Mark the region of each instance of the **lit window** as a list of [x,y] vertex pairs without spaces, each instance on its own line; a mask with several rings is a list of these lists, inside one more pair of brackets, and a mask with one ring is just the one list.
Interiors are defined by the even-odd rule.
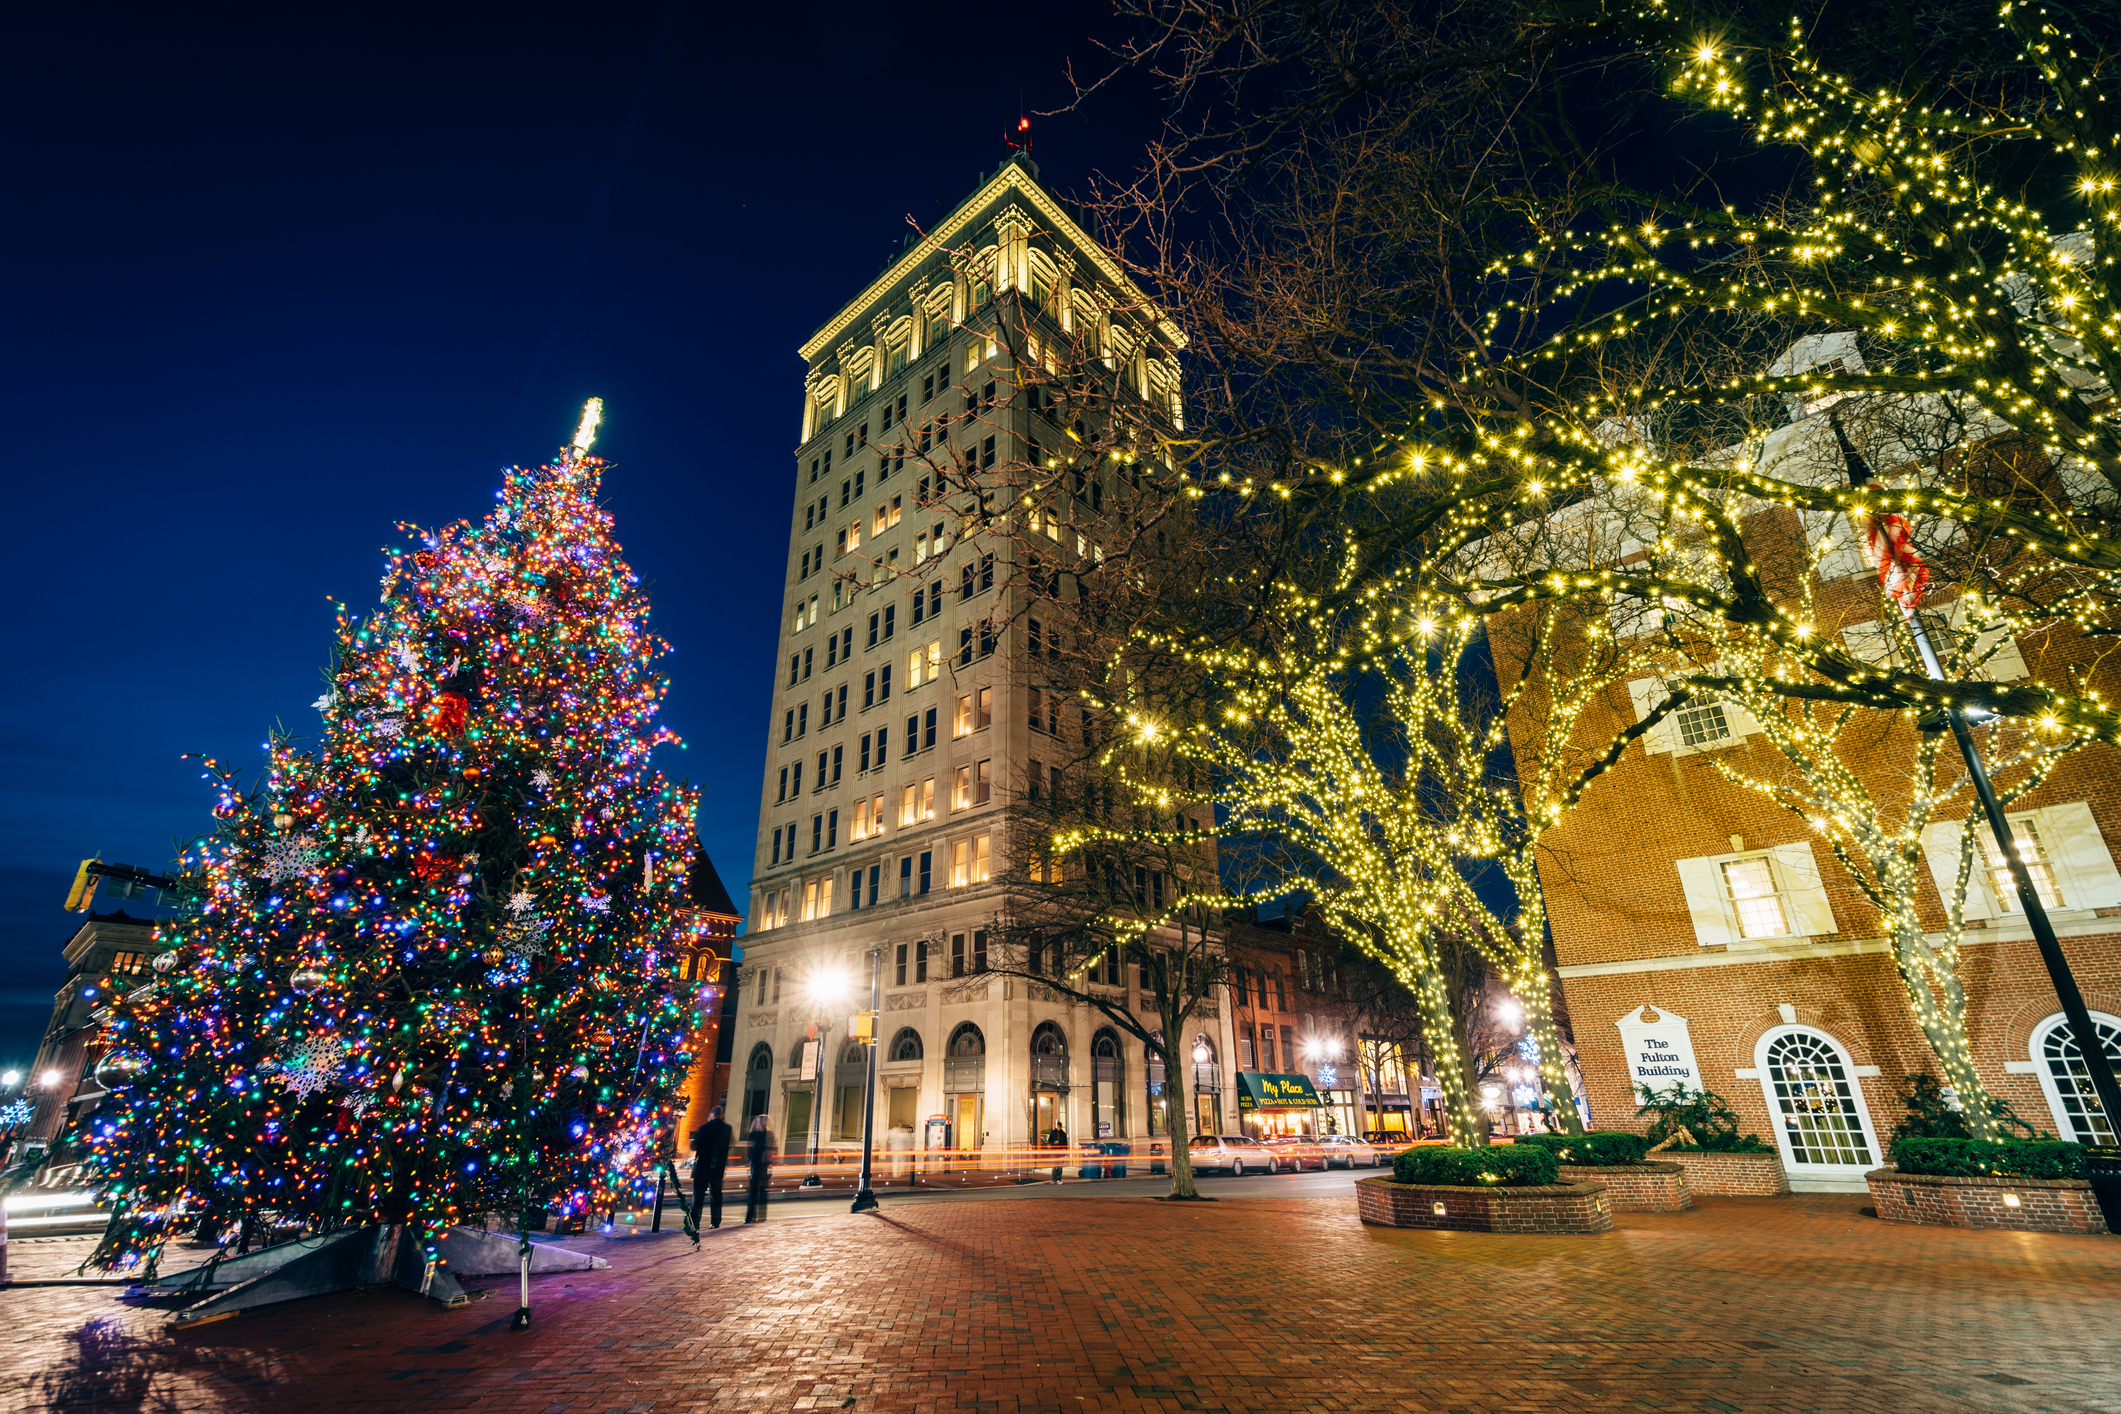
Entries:
[[[2054,873],[2043,849],[2033,817],[2010,818],[2019,855],[2045,908],[2059,909],[2067,906],[2056,885]],[[2017,912],[2020,906],[2016,885],[2011,876],[2006,858],[1990,831],[1983,829],[1978,834],[1990,872],[1992,890],[2003,912]]]
[[849,524],[846,534],[846,549],[850,551],[858,549],[862,541],[862,521],[858,518]]
[[971,802],[971,766],[960,766],[955,769],[952,799],[952,810],[962,810],[968,808]]
[[932,679],[940,675],[941,653],[941,640],[930,640],[926,648],[926,664],[927,676]]
[[914,825],[918,821],[917,804],[917,787],[913,784],[907,784],[902,791],[900,822],[902,828]]
[[1761,856],[1728,861],[1721,866],[1726,886],[1738,920],[1741,936],[1749,938],[1787,935],[1790,931],[1768,858]]
[[929,556],[929,536],[924,533],[916,537],[914,562],[916,566],[922,565]]
[[952,845],[951,887],[963,887],[969,882],[970,874],[971,842],[966,840],[959,840]]
[[953,739],[969,735],[973,729],[973,695],[964,693],[957,698],[955,713],[953,719]]
[[983,835],[974,840],[973,882],[987,882],[990,878],[990,837]]
[[935,818],[935,794],[936,778],[930,776],[921,783],[920,810],[920,820],[931,820]]
[[852,838],[857,841],[867,839],[871,831],[870,802],[866,799],[856,801]]
[[801,915],[802,921],[809,921],[818,917],[818,883],[813,881],[803,885],[803,901]]
[[925,652],[917,646],[909,654],[907,665],[907,686],[911,688],[920,686],[924,682]]

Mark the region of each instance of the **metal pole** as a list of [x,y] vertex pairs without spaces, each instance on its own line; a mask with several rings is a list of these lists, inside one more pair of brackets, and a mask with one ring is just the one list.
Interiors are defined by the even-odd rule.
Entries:
[[874,1097],[877,1078],[877,1057],[879,1038],[877,1031],[880,1009],[880,968],[881,948],[872,948],[869,954],[872,961],[871,1031],[868,1049],[863,1114],[862,1153],[858,1189],[852,1203],[851,1212],[861,1212],[875,1209],[879,1204],[872,1187]]
[[807,1187],[822,1187],[822,1181],[818,1171],[818,1152],[821,1135],[821,1112],[823,1104],[822,1074],[825,1067],[825,1035],[820,1031],[816,1038],[817,1054],[812,1081],[813,1088],[812,1121],[810,1141],[810,1172],[800,1186]]
[[[1998,847],[2003,854],[2019,900],[2064,1013],[2075,1036],[2101,1110],[2112,1128],[2121,1111],[2121,1083],[2117,1078],[2020,851],[2014,831],[1992,787],[1962,708],[1947,708],[1947,719]],[[1899,606],[1931,678],[1942,681],[1945,676],[1918,615],[1903,603]]]

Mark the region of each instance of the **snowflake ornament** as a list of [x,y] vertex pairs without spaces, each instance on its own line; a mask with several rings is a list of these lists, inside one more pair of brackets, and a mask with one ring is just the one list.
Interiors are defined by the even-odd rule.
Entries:
[[535,906],[535,900],[532,894],[525,891],[517,891],[510,896],[508,907],[512,913],[519,915],[525,914]]
[[532,784],[541,788],[550,787],[553,782],[553,777],[549,772],[541,768],[531,776]]
[[400,644],[396,651],[397,660],[407,672],[416,674],[421,671],[421,663],[417,652],[408,644]]
[[320,713],[328,713],[337,701],[337,693],[327,692],[314,701],[312,707]]
[[29,1123],[33,1115],[33,1108],[26,1099],[19,1097],[0,1110],[0,1129],[12,1129]]
[[583,900],[585,908],[592,913],[600,915],[608,915],[611,907],[612,901],[610,895],[586,895]]
[[372,728],[376,735],[387,738],[396,737],[402,733],[404,722],[402,716],[386,716],[378,719],[373,723]]
[[314,839],[307,836],[293,839],[282,837],[271,842],[265,849],[263,861],[268,878],[275,883],[306,877],[317,872],[321,864],[322,856]]
[[300,1098],[305,1099],[335,1084],[347,1061],[350,1049],[342,1038],[333,1033],[325,1032],[313,1036],[300,1043],[285,1057],[278,1060],[274,1079]]

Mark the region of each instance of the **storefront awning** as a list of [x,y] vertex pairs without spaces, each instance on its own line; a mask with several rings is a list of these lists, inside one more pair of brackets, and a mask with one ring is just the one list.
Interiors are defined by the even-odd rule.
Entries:
[[1272,1074],[1252,1072],[1238,1072],[1240,1112],[1321,1108],[1322,1103],[1310,1079],[1300,1074]]

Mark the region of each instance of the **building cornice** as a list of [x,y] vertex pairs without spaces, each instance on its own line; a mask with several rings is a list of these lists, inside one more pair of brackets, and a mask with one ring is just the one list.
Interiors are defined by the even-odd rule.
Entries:
[[[1782,962],[1890,953],[1893,946],[1888,938],[1833,938],[1818,941],[1776,942],[1635,959],[1559,966],[1555,971],[1564,981],[1578,978]],[[2099,916],[2092,910],[2073,910],[2052,918],[2058,937],[2102,936],[2121,932],[2121,920]],[[1956,942],[1961,947],[1993,942],[2031,941],[2031,930],[2022,920],[1963,930]],[[1929,944],[1940,948],[1950,941],[1943,932],[1926,933]]]
[[[1010,162],[989,182],[876,279],[798,349],[807,364],[835,343],[865,310],[941,248],[945,248],[1004,195],[1012,190],[1020,193],[1046,222],[1092,261],[1106,279],[1148,308],[1148,300],[1101,244],[1088,235],[1018,163]],[[1155,320],[1160,334],[1176,350],[1187,346],[1183,334],[1159,310]]]

